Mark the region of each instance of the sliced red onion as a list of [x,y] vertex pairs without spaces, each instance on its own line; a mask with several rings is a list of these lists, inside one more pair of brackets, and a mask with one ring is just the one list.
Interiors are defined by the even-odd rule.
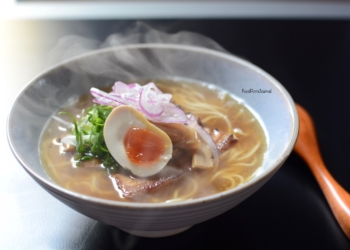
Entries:
[[145,86],[149,85],[147,86],[149,86],[149,88],[153,89],[156,93],[156,94],[160,95],[163,94],[153,82],[151,82]]
[[162,115],[159,117],[159,121],[161,122],[170,123],[183,123],[183,124],[187,123],[187,118],[185,112],[181,109],[172,103],[166,103],[168,104],[163,104],[164,111]]
[[109,94],[105,92],[95,88],[91,88],[90,93],[95,97],[94,101],[95,103],[99,103],[105,105],[115,106],[126,105],[125,101],[121,97],[114,95]]
[[172,95],[170,94],[161,94],[157,96],[157,101],[164,103],[169,103],[172,97]]
[[171,102],[172,95],[162,93],[153,82],[147,84],[143,86],[136,83],[130,84],[128,85],[122,82],[118,81],[114,85],[110,94],[92,87],[90,92],[94,97],[94,102],[98,104],[111,106],[115,107],[123,105],[129,105],[133,107],[144,114],[147,119],[157,122],[172,123],[186,123],[187,120],[185,112]]
[[115,82],[115,83],[112,88],[112,92],[110,93],[122,93],[126,92],[130,90],[130,87],[126,84],[120,81],[119,81]]
[[128,87],[132,89],[140,90],[142,87],[140,84],[136,83],[131,83],[133,84],[129,84]]
[[198,124],[197,119],[194,115],[190,114],[187,115],[188,121],[188,125],[194,128],[196,131],[207,144],[211,151],[213,156],[213,166],[216,167],[219,165],[219,151],[213,139],[210,135],[203,127]]
[[157,101],[156,96],[157,98],[157,94],[154,90],[155,85],[152,83],[145,85],[143,89],[141,89],[139,101],[139,105],[142,112],[148,116],[151,117],[158,117],[162,114],[164,110],[163,106],[161,102]]

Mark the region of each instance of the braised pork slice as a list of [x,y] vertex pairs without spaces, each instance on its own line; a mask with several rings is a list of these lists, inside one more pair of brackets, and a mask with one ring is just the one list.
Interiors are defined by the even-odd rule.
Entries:
[[232,134],[227,133],[219,130],[217,129],[212,129],[204,126],[200,119],[197,119],[198,124],[203,127],[210,136],[211,136],[215,143],[219,151],[222,153],[232,146],[237,142],[238,142],[238,138],[237,138]]
[[213,139],[217,147],[221,153],[225,151],[237,142],[238,142],[238,139],[232,134],[226,133],[217,129],[215,129],[205,128],[205,129],[210,135]]
[[[192,155],[192,168],[198,168],[205,169],[213,167],[212,160],[212,153],[207,145],[200,137],[197,133],[194,128],[191,127],[184,124],[172,124],[156,123],[155,125],[167,133],[172,141],[173,145],[174,152],[184,151]],[[232,134],[226,133],[217,129],[213,129],[205,127],[202,123],[200,119],[197,119],[197,123],[212,137],[220,153],[222,153],[235,144],[239,140]],[[192,116],[191,113],[187,115]],[[173,157],[177,155],[176,153]]]
[[162,172],[162,173],[150,179],[141,179],[133,178],[126,174],[113,174],[109,176],[116,187],[117,187],[121,194],[125,198],[131,198],[142,194],[147,193],[169,184],[170,183],[179,179],[186,173],[186,169],[179,169],[167,166]]
[[[154,124],[170,136],[173,146],[173,151],[176,152],[181,152],[180,158],[185,156],[189,158],[191,163],[191,168],[199,168],[204,169],[209,168],[213,166],[212,161],[212,153],[210,149],[207,145],[201,138],[198,134],[193,127],[188,126],[184,124]],[[180,154],[177,153],[173,154],[173,158],[178,156]]]

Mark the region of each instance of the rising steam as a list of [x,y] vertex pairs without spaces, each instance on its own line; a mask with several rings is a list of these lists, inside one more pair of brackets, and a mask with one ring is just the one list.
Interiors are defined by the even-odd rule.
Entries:
[[171,33],[165,32],[166,28],[158,29],[152,27],[148,24],[138,21],[125,26],[121,27],[119,32],[108,36],[103,42],[93,39],[76,35],[72,35],[66,36],[60,39],[57,44],[50,53],[50,64],[57,64],[72,58],[94,50],[116,46],[134,44],[156,43],[167,44],[177,44],[197,46],[221,51],[225,51],[220,45],[213,40],[203,35],[197,33],[186,31],[180,31],[176,33]]

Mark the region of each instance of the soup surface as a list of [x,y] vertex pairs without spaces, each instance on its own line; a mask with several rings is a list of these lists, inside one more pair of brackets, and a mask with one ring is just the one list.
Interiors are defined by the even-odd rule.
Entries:
[[[83,194],[100,198],[121,201],[154,202],[170,202],[198,198],[231,189],[249,180],[261,165],[263,161],[267,146],[266,137],[259,121],[246,106],[233,98],[230,94],[211,85],[170,81],[166,80],[153,81],[165,93],[173,94],[172,100],[186,111],[191,113],[201,120],[205,127],[217,129],[234,135],[239,141],[220,155],[220,163],[218,167],[209,169],[193,169],[177,180],[149,192],[130,198],[123,198],[120,191],[106,169],[95,160],[86,163],[82,166],[77,166],[74,162],[74,152],[63,152],[63,147],[60,142],[61,138],[69,133],[61,122],[51,118],[42,135],[40,147],[41,161],[47,173],[54,182],[72,191]],[[70,101],[70,102],[61,109],[79,118],[86,108],[93,105],[91,95],[85,95]]]

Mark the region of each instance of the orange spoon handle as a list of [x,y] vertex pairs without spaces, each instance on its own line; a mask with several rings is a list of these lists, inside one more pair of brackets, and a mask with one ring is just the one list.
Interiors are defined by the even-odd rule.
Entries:
[[318,145],[314,125],[312,120],[308,113],[299,105],[296,105],[300,122],[300,127],[298,139],[294,148],[295,152],[301,156],[306,162],[313,173],[323,192],[332,210],[334,215],[345,234],[350,240],[350,196],[348,192],[335,180],[327,169],[322,159]]

